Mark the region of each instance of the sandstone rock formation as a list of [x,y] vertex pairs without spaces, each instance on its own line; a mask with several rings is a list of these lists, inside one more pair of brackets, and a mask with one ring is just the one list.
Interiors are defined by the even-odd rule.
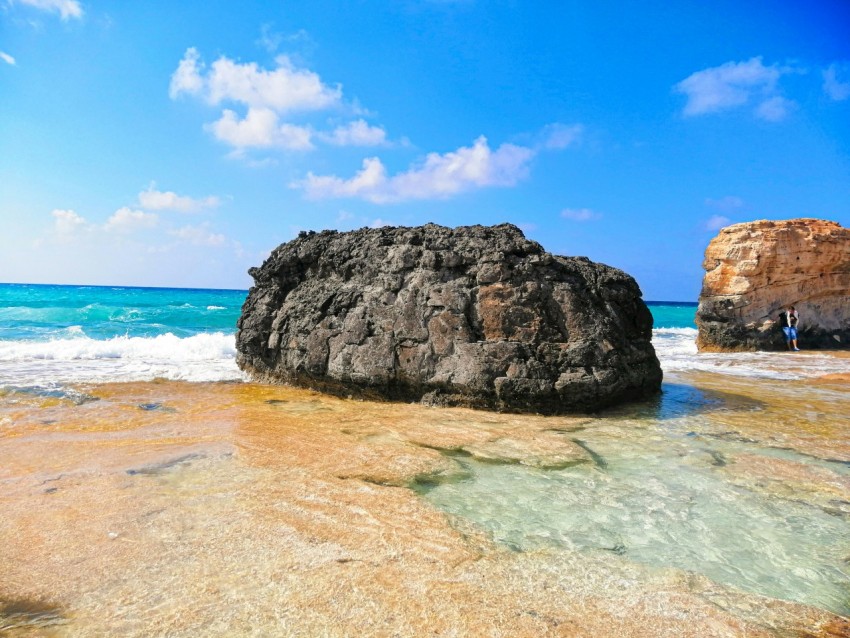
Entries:
[[725,228],[708,244],[703,265],[706,270],[696,320],[699,328],[698,347],[703,350],[772,350],[785,348],[784,338],[778,324],[778,314],[785,305],[794,305],[800,314],[799,343],[802,348],[850,348],[850,230],[834,222],[815,219],[795,219],[784,221],[758,221],[736,224]]
[[238,365],[259,380],[290,383],[342,395],[544,413],[587,411],[658,392],[662,375],[651,341],[652,318],[633,279],[621,271],[578,257],[568,258],[550,255],[513,225],[448,228],[430,224],[422,227],[366,229],[345,233],[334,231],[306,233],[276,249],[261,267],[249,270],[255,281],[244,306],[237,333]]

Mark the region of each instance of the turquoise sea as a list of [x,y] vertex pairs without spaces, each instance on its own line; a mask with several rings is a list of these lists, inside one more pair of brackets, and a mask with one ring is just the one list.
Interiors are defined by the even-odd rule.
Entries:
[[[235,329],[247,291],[235,290],[0,284],[0,386],[44,386],[80,382],[144,381],[156,378],[204,382],[244,379],[235,362]],[[766,353],[731,354],[697,354],[696,347],[695,302],[648,301],[654,320],[653,342],[665,372],[703,371],[765,378],[808,378],[845,370],[842,359],[808,356],[777,367],[776,358]]]
[[[247,291],[233,290],[119,287],[42,285],[27,284],[0,284],[0,342],[34,342],[72,340],[82,338],[104,341],[120,338],[154,338],[168,334],[184,339],[203,334],[233,334]],[[696,302],[649,302],[656,328],[695,328]]]
[[234,334],[246,291],[16,284],[0,284],[0,386],[47,386],[70,382],[143,381],[158,378],[193,381],[214,381],[240,379],[241,375],[235,364]]

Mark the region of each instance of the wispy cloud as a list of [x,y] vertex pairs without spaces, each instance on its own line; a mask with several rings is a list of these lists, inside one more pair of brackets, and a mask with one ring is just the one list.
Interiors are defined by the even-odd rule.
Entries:
[[674,86],[674,90],[685,95],[688,99],[682,113],[689,117],[721,112],[739,107],[755,102],[754,116],[770,121],[778,121],[784,118],[795,104],[791,101],[781,96],[778,89],[778,82],[783,74],[790,73],[793,69],[781,67],[777,65],[765,66],[761,57],[754,57],[747,61],[731,62],[696,72]]
[[796,108],[796,103],[781,96],[774,96],[764,100],[758,105],[754,111],[755,115],[761,119],[772,122],[777,122],[782,120],[792,111]]
[[310,37],[307,31],[303,29],[287,34],[273,31],[273,24],[262,24],[260,36],[255,42],[256,45],[262,48],[271,54],[276,53],[283,43],[300,48],[311,48],[312,42]]
[[[850,63],[833,63],[828,68],[823,71],[823,89],[830,98],[835,101],[843,101],[850,98]],[[845,81],[839,81],[839,74],[848,80]]]
[[16,61],[14,57],[0,50],[0,59],[7,64],[12,65],[12,66],[16,65]]
[[263,48],[270,53],[275,53],[283,40],[283,35],[272,31],[272,25],[268,24],[263,24],[261,27],[261,34],[256,43],[259,46]]
[[346,125],[337,127],[330,134],[321,134],[321,138],[329,144],[339,146],[378,146],[386,144],[387,140],[385,130],[380,127],[370,125],[363,119],[350,122]]
[[[37,241],[40,246],[47,240],[60,244],[77,243],[85,240],[93,246],[103,246],[115,241],[116,235],[136,239],[153,251],[169,250],[182,244],[204,247],[238,246],[236,242],[229,242],[223,234],[214,231],[209,221],[194,225],[174,226],[155,213],[124,206],[116,210],[102,223],[91,222],[71,209],[55,209],[50,213],[53,220],[51,232]],[[196,206],[206,201],[183,197],[167,192],[162,194],[152,188],[139,194],[141,200],[153,193],[153,207],[159,206],[159,210],[181,210],[188,212],[197,210]],[[194,203],[190,209],[186,209],[190,202]]]
[[13,5],[16,2],[40,10],[59,14],[62,20],[67,20],[71,18],[81,19],[84,12],[81,3],[77,0],[12,0]]
[[77,231],[87,226],[86,220],[74,211],[69,209],[55,209],[50,213],[54,220],[54,229],[57,234],[61,236],[68,236],[72,235]]
[[223,234],[212,232],[209,227],[208,222],[200,225],[189,225],[176,229],[170,230],[168,234],[195,245],[214,247],[224,246],[226,238]]
[[141,191],[138,196],[139,205],[146,210],[167,210],[185,213],[192,213],[199,212],[205,209],[214,208],[220,204],[220,198],[213,196],[198,199],[187,196],[179,195],[171,191],[160,191],[156,189],[156,185],[152,182],[147,190]]
[[137,210],[133,210],[127,207],[122,207],[116,211],[113,215],[108,218],[104,226],[104,230],[123,234],[130,233],[140,230],[153,228],[157,226],[159,219],[155,213],[148,213]]
[[714,215],[705,222],[704,227],[707,231],[715,231],[719,230],[724,227],[729,225],[731,222],[730,218],[722,215]]
[[558,150],[566,148],[575,144],[580,140],[584,130],[583,124],[574,124],[568,125],[560,123],[553,123],[544,127],[541,133],[541,144],[542,148],[553,150]]
[[586,222],[596,220],[601,218],[602,214],[591,209],[587,208],[582,208],[576,209],[572,208],[562,209],[560,216],[571,221],[582,222]]
[[730,195],[718,199],[706,198],[705,202],[706,206],[718,209],[724,211],[729,211],[743,207],[744,201],[739,197]]
[[491,149],[485,137],[481,136],[473,144],[444,154],[429,153],[423,163],[397,175],[389,176],[381,160],[376,157],[364,159],[362,169],[348,180],[334,175],[320,176],[309,172],[305,179],[292,184],[293,188],[301,189],[309,199],[342,198],[357,198],[380,204],[427,199],[443,199],[462,192],[481,188],[499,186],[512,186],[525,177],[528,171],[528,164],[535,154],[532,149],[505,143],[495,150]]

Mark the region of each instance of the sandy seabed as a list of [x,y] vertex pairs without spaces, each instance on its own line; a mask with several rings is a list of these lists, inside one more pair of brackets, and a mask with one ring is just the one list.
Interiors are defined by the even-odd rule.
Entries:
[[[845,378],[778,384],[704,374],[669,376],[660,399],[594,416],[544,417],[340,400],[303,390],[238,383],[147,382],[82,386],[56,396],[17,392],[0,395],[0,635],[17,636],[850,636],[850,584],[850,389]],[[825,541],[819,566],[794,565],[801,591],[776,597],[764,591],[785,592],[782,572],[747,583],[747,564],[727,564],[713,578],[685,558],[665,560],[663,546],[650,561],[639,550],[666,534],[678,545],[685,524],[705,510],[697,494],[679,510],[665,477],[678,469],[706,482],[704,490],[740,496],[776,512],[794,512],[787,525],[807,524],[807,511]],[[528,530],[524,507],[560,477],[571,479],[552,492],[602,502],[623,521],[638,521],[622,543],[607,540],[611,525],[601,520],[598,547],[569,539],[572,528],[547,517],[546,504],[527,505],[541,518]],[[618,465],[644,468],[645,505],[629,513],[613,493]],[[806,578],[826,580],[823,598],[807,598]],[[499,489],[521,480],[537,481],[512,495]],[[657,500],[657,518],[639,519]],[[596,535],[592,520],[581,524],[586,536]],[[481,502],[464,501],[475,490]]]

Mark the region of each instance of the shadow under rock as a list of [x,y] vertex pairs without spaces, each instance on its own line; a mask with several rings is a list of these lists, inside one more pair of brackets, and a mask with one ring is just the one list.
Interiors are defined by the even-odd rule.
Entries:
[[17,635],[17,631],[23,635],[33,635],[29,631],[62,624],[67,620],[62,609],[58,606],[38,600],[30,599],[10,599],[0,598],[0,634]]
[[598,415],[603,418],[630,418],[653,419],[660,421],[709,412],[726,411],[743,412],[748,411],[753,412],[763,410],[767,406],[764,402],[741,395],[721,391],[700,389],[690,385],[671,383],[663,383],[661,393],[644,401],[610,408]]

